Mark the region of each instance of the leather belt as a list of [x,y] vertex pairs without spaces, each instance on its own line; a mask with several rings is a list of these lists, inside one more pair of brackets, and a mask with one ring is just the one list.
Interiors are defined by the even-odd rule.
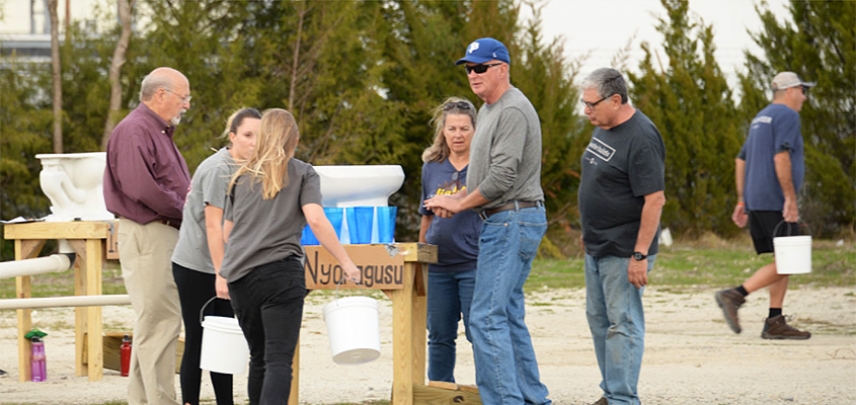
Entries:
[[165,225],[173,227],[177,229],[180,227],[179,222],[175,221],[172,221],[164,219],[158,219],[155,221]]
[[500,206],[488,209],[484,209],[480,214],[480,215],[483,220],[495,214],[500,212],[518,209],[537,207],[544,206],[543,201],[512,201]]

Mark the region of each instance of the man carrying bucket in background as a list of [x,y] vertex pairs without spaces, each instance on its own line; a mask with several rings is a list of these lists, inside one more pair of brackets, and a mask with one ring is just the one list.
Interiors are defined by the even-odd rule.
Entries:
[[[807,98],[806,93],[815,83],[803,82],[794,72],[780,72],[772,80],[773,102],[756,115],[751,124],[748,136],[736,159],[736,171],[735,175],[738,200],[732,216],[733,223],[742,228],[748,223],[757,254],[774,252],[773,237],[787,235],[799,235],[797,194],[803,182],[805,173],[803,140],[801,135],[799,112]],[[737,311],[744,304],[746,295],[767,286],[770,294],[769,314],[760,336],[765,339],[790,339],[803,340],[812,337],[810,332],[802,331],[787,325],[782,309],[789,278],[788,274],[778,274],[775,260],[759,269],[741,285],[735,288],[718,291],[715,295],[716,302],[722,309],[727,323],[736,334],[741,332]]]

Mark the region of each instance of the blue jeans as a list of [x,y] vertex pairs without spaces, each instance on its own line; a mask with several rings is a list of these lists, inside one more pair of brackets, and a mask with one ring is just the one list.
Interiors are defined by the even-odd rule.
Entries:
[[546,386],[541,383],[537,362],[528,329],[524,322],[525,312],[523,286],[531,270],[531,265],[547,227],[545,210],[542,206],[496,213],[485,220],[481,231],[475,287],[468,325],[472,336],[478,388],[483,403],[493,405],[529,404],[540,405],[551,404]]
[[476,269],[471,270],[454,272],[429,272],[428,279],[427,312],[428,344],[428,377],[430,381],[437,381],[454,382],[454,371],[456,360],[456,342],[459,321],[463,318],[467,340],[472,342],[470,330],[468,325],[470,308],[473,295]]
[[[636,405],[640,404],[637,387],[644,348],[645,325],[642,298],[644,288],[636,288],[628,280],[629,257],[608,256],[596,258],[586,254],[585,259],[586,303],[586,313],[602,378],[600,386],[610,404],[621,404]],[[652,269],[657,255],[650,255],[647,259],[648,272]]]
[[250,362],[248,382],[248,393],[250,404],[287,404],[290,393],[292,374],[292,362],[299,336],[306,290],[304,268],[300,261],[290,258],[258,266],[242,278],[228,284],[232,305],[250,350]]

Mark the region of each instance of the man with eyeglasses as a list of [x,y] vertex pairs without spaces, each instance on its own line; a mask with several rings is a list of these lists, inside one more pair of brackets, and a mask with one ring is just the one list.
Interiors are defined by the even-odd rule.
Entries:
[[133,334],[134,346],[131,358],[128,393],[128,404],[177,404],[174,382],[177,340],[181,326],[181,311],[177,289],[172,273],[171,256],[178,238],[184,203],[190,184],[190,175],[184,159],[173,141],[173,134],[184,113],[190,106],[190,88],[188,79],[177,70],[163,67],[154,70],[142,80],[140,95],[140,104],[115,127],[107,144],[107,161],[103,182],[103,192],[107,209],[119,217],[118,240],[123,279],[136,316]]
[[642,296],[656,258],[660,219],[665,199],[665,147],[659,131],[649,118],[629,103],[626,83],[621,73],[612,68],[602,68],[594,71],[581,82],[582,99],[588,119],[596,127],[581,160],[581,177],[578,195],[582,236],[585,252],[586,314],[602,379],[600,385],[604,395],[593,405],[640,405],[637,387],[644,347],[645,326]]
[[[773,237],[800,234],[797,224],[799,217],[797,196],[803,182],[805,172],[803,139],[801,135],[799,113],[807,98],[805,92],[816,84],[802,81],[794,72],[780,72],[772,80],[773,102],[759,112],[751,122],[748,136],[736,159],[736,173],[737,203],[733,211],[732,220],[741,229],[748,224],[757,255],[774,252]],[[789,280],[788,274],[778,274],[775,260],[758,270],[738,287],[715,292],[716,303],[722,308],[724,316],[730,328],[736,333],[742,332],[737,311],[744,304],[746,295],[768,286],[769,296],[769,311],[761,332],[762,339],[806,340],[812,336],[809,331],[801,331],[788,325],[781,311]]]
[[493,38],[480,38],[467,47],[465,56],[457,61],[457,65],[464,64],[471,90],[485,102],[477,117],[478,125],[472,141],[466,193],[462,192],[452,196],[438,195],[425,201],[425,207],[442,217],[449,217],[463,210],[474,209],[484,220],[481,231],[474,290],[468,325],[472,337],[478,390],[484,404],[551,404],[546,386],[541,382],[537,362],[525,320],[523,286],[531,270],[531,265],[547,227],[543,192],[540,185],[541,156],[542,150],[540,121],[536,111],[526,96],[510,83],[510,57],[505,45]]

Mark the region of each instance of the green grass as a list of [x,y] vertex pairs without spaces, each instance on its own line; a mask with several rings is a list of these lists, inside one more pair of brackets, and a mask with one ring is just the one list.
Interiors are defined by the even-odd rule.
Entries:
[[[688,288],[699,289],[737,285],[746,279],[758,268],[774,260],[772,255],[756,255],[750,241],[727,242],[717,241],[699,243],[677,243],[670,247],[661,247],[654,269],[650,274],[650,284],[680,291]],[[792,288],[842,286],[856,286],[856,244],[850,241],[839,247],[833,241],[815,241],[812,247],[812,273],[790,277],[790,284]],[[539,259],[534,262],[532,272],[527,283],[527,290],[564,288],[579,289],[584,287],[584,261],[581,256],[564,260],[548,259]],[[74,293],[74,272],[62,272],[32,276],[32,296],[37,297],[68,296]],[[108,262],[102,274],[103,294],[125,294],[120,268],[116,262]],[[0,298],[15,298],[15,279],[1,279],[0,284]],[[338,296],[361,295],[381,296],[379,291],[341,290]],[[335,291],[315,291],[308,299],[326,299],[336,295]]]
[[[773,258],[771,254],[756,255],[750,241],[748,244],[734,243],[730,244],[720,243],[710,246],[696,246],[684,244],[676,244],[670,247],[661,247],[654,268],[649,276],[649,285],[672,287],[677,291],[690,287],[698,289],[738,285],[751,275],[758,268],[771,262]],[[812,258],[812,273],[802,275],[794,275],[790,280],[790,286],[795,288],[806,287],[856,286],[856,247],[851,241],[840,247],[829,241],[815,241],[813,245]],[[527,290],[533,290],[547,288],[584,288],[584,261],[582,257],[563,260],[536,260],[531,274],[527,282]]]

